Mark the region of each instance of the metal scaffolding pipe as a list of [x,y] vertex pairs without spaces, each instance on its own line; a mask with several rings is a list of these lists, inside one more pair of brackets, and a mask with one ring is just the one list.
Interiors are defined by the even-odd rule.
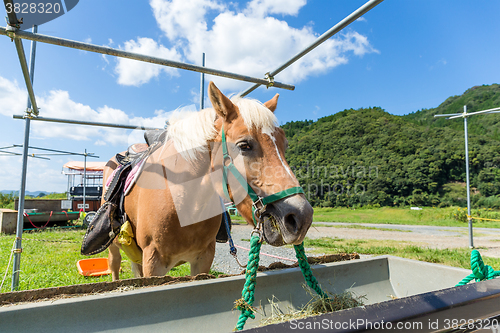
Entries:
[[[467,117],[464,117],[464,126],[465,148],[466,172],[466,176],[467,198],[467,215],[469,235],[469,247],[474,249],[473,236],[473,229],[471,215],[470,191],[470,180],[469,161],[468,138],[468,126]],[[468,106],[464,105],[464,114],[467,114],[467,107]]]
[[[464,113],[452,113],[450,114],[438,114],[434,115],[435,119],[437,117],[447,117],[460,115],[460,116]],[[449,118],[448,118],[446,119],[451,119]]]
[[[201,73],[200,78],[200,110],[204,109],[204,84],[205,78],[203,73]],[[205,53],[203,53],[202,58],[202,66],[205,67]]]
[[[370,0],[362,6],[341,21],[336,25],[322,35],[314,42],[302,51],[298,53],[293,57],[285,63],[276,69],[269,73],[269,77],[273,77],[291,65],[328,39],[346,27],[360,17],[370,10],[383,1],[384,0]],[[242,96],[246,96],[261,85],[257,83],[239,95]]]
[[[119,128],[127,129],[146,130],[160,130],[163,128],[159,128],[143,126],[128,125],[120,124],[106,123],[98,122],[84,121],[64,119],[57,118],[37,117],[32,117],[31,120],[38,121],[52,122],[61,123],[84,125],[104,127]],[[21,115],[13,115],[13,119],[25,119],[25,116]]]
[[[9,11],[11,12],[6,11],[7,13],[8,24],[15,26],[19,23],[16,15],[15,11]],[[11,8],[14,8],[14,4],[12,0],[4,0],[5,8],[7,8],[7,4],[10,4]]]
[[498,108],[494,108],[480,111],[468,113],[464,109],[464,113],[455,115],[447,119],[453,119],[463,117],[465,118],[474,115],[488,113],[499,113],[500,111],[500,107],[496,107]]
[[[93,153],[78,153],[65,151],[52,149],[38,147],[30,146],[27,148],[31,149],[35,149],[38,150],[47,151],[60,154],[69,155],[74,155],[83,156],[88,155],[86,156],[92,157],[99,158],[99,156],[97,156]],[[20,145],[15,144],[11,147],[22,147],[24,146]]]
[[[22,157],[22,168],[21,181],[19,195],[16,233],[16,237],[13,252],[13,267],[11,285],[11,291],[18,290],[19,282],[20,268],[22,248],[22,236],[24,225],[24,204],[26,184],[27,169],[28,151],[30,132],[30,119],[26,117],[25,121],[24,142]],[[30,108],[33,108],[33,113],[38,115],[38,110],[32,85],[34,76],[29,70],[26,61],[22,40],[16,39],[15,43],[28,92],[27,108],[26,112],[29,112]],[[36,51],[36,42],[32,41],[31,46],[30,69],[34,72],[34,67]],[[17,24],[17,19],[14,13],[13,17],[9,16],[10,23],[14,23]],[[37,26],[33,26],[33,30],[35,33]]]
[[466,165],[466,179],[467,201],[467,215],[469,235],[469,247],[474,249],[473,234],[473,227],[471,214],[470,181],[469,159],[468,142],[468,117],[479,114],[483,114],[500,113],[500,107],[468,113],[467,112],[467,107],[468,106],[464,105],[462,113],[442,114],[433,115],[436,117],[449,117],[445,119],[452,119],[463,118],[464,120],[465,161]]
[[[14,41],[20,62],[24,79],[25,81],[28,93],[28,105],[27,109],[28,113],[31,108],[36,116],[38,113],[38,107],[36,101],[29,70],[26,60],[26,58],[22,42],[22,40],[16,38]],[[32,45],[32,49],[36,48]],[[33,45],[37,43],[32,43]],[[32,53],[33,56],[33,51]]]
[[22,31],[12,31],[0,26],[0,35],[4,35],[16,40],[21,39],[26,39],[34,41],[73,48],[87,51],[141,61],[166,66],[188,70],[218,76],[269,86],[290,90],[294,90],[295,86],[277,82],[270,83],[271,81],[223,71],[200,66],[173,61],[126,51],[102,46],[55,37]]

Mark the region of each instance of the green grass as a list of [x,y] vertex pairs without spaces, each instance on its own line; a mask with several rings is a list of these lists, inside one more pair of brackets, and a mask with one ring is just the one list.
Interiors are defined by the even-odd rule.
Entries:
[[[379,255],[390,255],[434,263],[463,268],[470,269],[470,258],[471,250],[467,248],[445,249],[435,249],[413,245],[409,242],[390,240],[357,240],[353,239],[329,238],[312,239],[306,238],[304,244],[308,248],[314,248],[313,252],[330,254],[343,253],[351,253],[355,252],[360,254]],[[500,258],[483,257],[484,264],[492,266],[494,270],[500,270]]]
[[352,225],[341,225],[325,224],[318,223],[314,224],[314,227],[324,227],[343,228],[356,229],[373,230],[386,231],[407,232],[412,232],[412,230],[407,230],[391,228],[375,227],[354,224]]
[[[403,208],[384,207],[380,208],[365,209],[337,208],[314,208],[313,222],[335,222],[358,223],[402,224],[411,225],[422,225],[462,227],[466,227],[467,223],[458,221],[451,216],[457,211],[458,207],[438,208],[427,207],[420,210],[410,210],[410,208]],[[500,222],[488,221],[490,222],[474,222],[474,227],[496,228],[500,228]]]
[[[20,277],[19,290],[24,290],[71,285],[107,281],[111,281],[111,275],[99,277],[82,277],[78,272],[76,264],[78,260],[88,258],[80,254],[81,242],[85,233],[85,230],[69,230],[54,230],[38,232],[27,232],[23,234]],[[7,269],[8,262],[15,236],[11,235],[0,235],[0,282],[7,271],[7,275],[3,287],[0,292],[9,292],[11,287],[12,261],[8,270]],[[133,278],[130,262],[122,252],[122,270],[120,274],[121,279]],[[172,276],[184,276],[190,274],[189,264],[184,264],[173,269],[168,273]],[[108,257],[106,251],[91,257]]]

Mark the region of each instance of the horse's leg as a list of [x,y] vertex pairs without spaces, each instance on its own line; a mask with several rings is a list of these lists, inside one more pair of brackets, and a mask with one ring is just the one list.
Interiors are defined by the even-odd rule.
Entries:
[[162,262],[160,256],[156,247],[152,244],[151,244],[144,249],[143,250],[143,261],[142,268],[143,276],[147,277],[154,276],[162,276],[166,275],[168,271],[172,268],[174,264],[171,264],[170,267],[166,267]]
[[112,243],[109,247],[108,250],[108,265],[112,273],[112,280],[114,281],[119,280],[119,272],[121,264],[121,257],[120,250],[117,245],[116,245]]
[[133,273],[135,278],[143,277],[143,269],[141,264],[136,264],[138,263],[131,262],[131,266],[132,270]]
[[191,270],[191,277],[201,273],[208,273],[211,267],[214,258],[216,241],[214,239],[205,250],[200,253],[194,261],[190,262]]

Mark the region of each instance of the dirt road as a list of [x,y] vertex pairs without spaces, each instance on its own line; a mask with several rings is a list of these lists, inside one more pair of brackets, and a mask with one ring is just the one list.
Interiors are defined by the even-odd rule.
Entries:
[[[310,238],[333,237],[348,239],[367,239],[390,240],[409,242],[418,246],[442,249],[447,248],[469,248],[468,227],[441,227],[409,225],[365,224],[325,222],[313,224],[306,236]],[[500,229],[482,228],[473,228],[474,246],[480,250],[481,256],[500,257]],[[278,261],[290,264],[295,258],[294,250],[289,247],[282,247],[278,248],[263,244],[261,255],[261,265],[268,265],[273,262]],[[237,273],[242,270],[230,255],[227,244],[217,244],[213,268],[217,270],[229,273]],[[246,263],[248,252],[250,235],[252,228],[246,225],[233,225],[233,238],[238,250],[238,257],[242,263]],[[353,224],[360,227],[352,228]]]

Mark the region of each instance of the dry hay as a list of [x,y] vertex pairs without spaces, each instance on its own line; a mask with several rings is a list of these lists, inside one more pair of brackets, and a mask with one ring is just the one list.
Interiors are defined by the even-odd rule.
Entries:
[[334,294],[326,292],[330,298],[324,298],[318,295],[307,286],[303,284],[303,288],[312,296],[311,300],[300,309],[289,308],[287,314],[279,308],[279,300],[275,297],[269,300],[271,307],[271,314],[261,322],[261,326],[280,323],[292,320],[296,320],[342,310],[356,307],[364,305],[363,300],[367,298],[364,295],[360,296],[355,295],[352,291],[347,290],[339,294]]

